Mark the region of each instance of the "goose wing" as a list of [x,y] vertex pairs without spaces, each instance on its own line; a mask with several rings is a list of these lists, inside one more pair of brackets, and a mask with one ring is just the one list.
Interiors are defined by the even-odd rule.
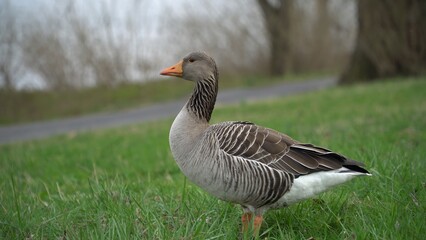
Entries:
[[337,153],[331,151],[327,149],[308,144],[299,143],[286,135],[277,131],[259,126],[249,122],[228,122],[214,125],[217,140],[219,144],[219,148],[227,154],[262,163],[272,168],[292,174],[297,177],[297,176],[309,174],[314,172],[338,169],[344,166],[352,171],[363,172],[368,172],[361,167],[362,163],[351,160]]

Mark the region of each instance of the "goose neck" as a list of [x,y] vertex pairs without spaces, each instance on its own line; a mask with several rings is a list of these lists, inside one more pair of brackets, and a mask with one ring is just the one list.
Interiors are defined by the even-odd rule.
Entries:
[[186,106],[189,111],[195,114],[195,115],[199,120],[209,122],[212,113],[215,105],[218,89],[218,83],[217,79],[213,76],[209,77],[209,78],[197,81],[192,94]]

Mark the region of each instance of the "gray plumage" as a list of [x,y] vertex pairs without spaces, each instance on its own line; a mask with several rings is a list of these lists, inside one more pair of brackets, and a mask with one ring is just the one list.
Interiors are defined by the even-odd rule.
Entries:
[[262,215],[267,209],[282,207],[315,195],[359,175],[369,175],[368,171],[363,168],[363,164],[326,149],[309,144],[300,143],[282,133],[247,122],[227,122],[209,125],[209,121],[214,107],[218,90],[218,80],[219,76],[216,64],[213,59],[204,53],[194,52],[185,57],[179,65],[182,69],[178,71],[174,68],[165,69],[161,74],[176,76],[195,82],[195,87],[191,97],[182,109],[174,121],[170,131],[170,145],[173,156],[183,173],[193,182],[211,194],[223,200],[240,204],[246,212],[252,212],[257,215]]

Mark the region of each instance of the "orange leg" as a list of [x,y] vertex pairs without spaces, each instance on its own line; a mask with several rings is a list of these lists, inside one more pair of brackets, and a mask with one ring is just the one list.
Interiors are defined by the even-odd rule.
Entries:
[[256,237],[260,236],[259,235],[260,228],[262,224],[263,220],[263,216],[261,215],[256,215],[254,219],[254,230],[253,235]]
[[247,234],[246,233],[249,229],[249,223],[250,225],[252,220],[253,214],[249,212],[246,213],[244,213],[241,218],[242,222],[242,230],[243,234]]
[[253,213],[250,212],[244,213],[241,218],[242,222],[242,232],[244,236],[248,236],[250,230],[250,235],[252,231],[254,237],[258,237],[259,235],[260,228],[262,224],[263,220],[263,216],[261,215],[256,215],[253,220]]

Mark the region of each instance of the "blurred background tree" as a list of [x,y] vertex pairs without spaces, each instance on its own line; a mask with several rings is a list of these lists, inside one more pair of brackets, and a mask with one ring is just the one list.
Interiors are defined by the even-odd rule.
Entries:
[[358,32],[356,46],[349,65],[340,78],[340,83],[349,83],[361,81],[371,81],[387,77],[418,75],[422,75],[426,74],[426,1],[422,0],[384,0],[380,1],[358,0]]
[[335,75],[344,66],[354,43],[356,28],[354,12],[354,0],[336,1],[323,0],[314,2],[305,0],[262,1],[258,0],[214,1],[190,1],[186,0],[157,2],[138,0],[124,0],[120,2],[109,0],[90,2],[79,0],[56,1],[50,0],[35,0],[30,2],[22,0],[0,0],[0,52],[0,87],[14,89],[64,90],[100,86],[112,87],[125,83],[144,82],[158,79],[158,66],[166,65],[192,50],[203,50],[209,52],[218,62],[222,76],[269,75],[279,76],[285,74],[311,72],[328,72]]
[[270,69],[270,74],[275,76],[279,75],[283,75],[286,71],[288,67],[288,58],[290,47],[290,24],[291,14],[293,10],[293,0],[279,0],[273,1],[261,0],[257,0],[262,10],[264,19],[266,24],[266,27],[268,31],[270,59],[269,61]]
[[0,76],[3,82],[3,88],[9,91],[13,90],[14,86],[13,82],[15,77],[19,77],[19,68],[17,65],[16,61],[19,47],[18,46],[18,38],[16,28],[16,19],[13,14],[13,11],[11,10],[10,3],[7,1],[2,4],[2,6],[0,9]]
[[55,1],[51,0],[0,0],[0,88],[14,90],[24,89],[59,90],[78,89],[97,86],[112,87],[128,83],[139,83],[158,79],[159,66],[167,65],[192,50],[206,50],[217,60],[222,76],[242,77],[267,75],[278,76],[285,74],[313,72],[340,76],[343,83],[395,75],[424,74],[425,64],[425,1],[419,0],[378,1],[358,0],[281,0],[191,1],[187,0],[167,1],[124,0],[119,2],[111,0],[89,2],[80,0]]

